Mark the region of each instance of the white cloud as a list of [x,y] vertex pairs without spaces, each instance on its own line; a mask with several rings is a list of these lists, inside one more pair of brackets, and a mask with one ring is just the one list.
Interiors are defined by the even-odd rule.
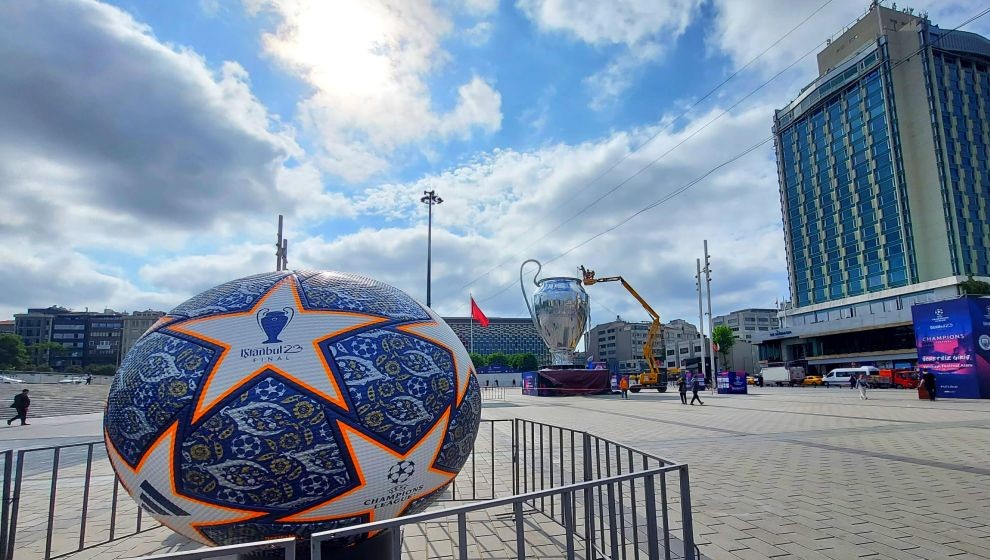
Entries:
[[462,36],[467,43],[475,46],[479,46],[487,43],[490,39],[494,29],[494,27],[492,23],[488,21],[482,21],[465,30],[462,34]]
[[[713,30],[707,34],[710,46],[728,55],[736,69],[744,65],[823,5],[823,0],[765,0],[757,10],[752,4],[735,0],[713,0],[715,16]],[[829,38],[837,36],[839,32],[862,16],[868,7],[866,2],[845,1],[829,3],[779,44],[761,57],[754,70],[765,75],[772,75]],[[952,28],[987,7],[983,0],[919,0],[909,3],[916,13],[927,11],[932,22],[945,28]],[[969,30],[985,33],[990,30],[990,22],[977,20]],[[806,69],[806,75],[817,71],[813,54],[801,66]]]
[[592,0],[517,0],[518,8],[544,32],[560,32],[595,46],[620,45],[625,49],[586,79],[591,99],[589,105],[593,110],[601,110],[611,105],[635,80],[637,71],[645,64],[659,60],[685,31],[698,11],[701,0],[673,0],[660,3],[641,0],[623,0],[611,2],[599,2]]
[[700,2],[696,0],[672,0],[660,3],[641,0],[619,0],[611,2],[600,2],[592,0],[518,0],[517,4],[524,14],[545,31],[555,31],[567,33],[590,44],[623,44],[633,47],[662,33],[674,39],[684,32]]
[[426,1],[394,2],[390,0],[326,2],[299,0],[258,0],[247,3],[252,10],[266,9],[275,14],[279,21],[276,31],[263,35],[265,53],[313,86],[314,93],[300,104],[301,119],[308,133],[318,139],[322,152],[319,162],[325,169],[351,182],[361,181],[388,168],[388,157],[401,147],[436,140],[468,137],[476,130],[488,132],[498,129],[501,121],[501,98],[489,82],[476,76],[458,89],[458,104],[446,111],[437,111],[425,79],[443,65],[449,56],[439,44],[452,29],[450,18]]

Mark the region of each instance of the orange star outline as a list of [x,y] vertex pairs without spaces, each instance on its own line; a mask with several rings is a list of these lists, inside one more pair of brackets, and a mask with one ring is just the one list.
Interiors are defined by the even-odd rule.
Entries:
[[396,329],[414,337],[431,342],[445,349],[450,353],[454,367],[455,401],[456,407],[460,406],[467,391],[471,375],[475,373],[473,363],[468,364],[467,379],[462,388],[458,378],[458,372],[457,353],[447,344],[437,339],[412,330],[421,326],[440,326],[434,319],[429,321],[420,321],[395,327]]
[[[354,463],[359,482],[355,487],[339,495],[304,510],[278,520],[282,522],[313,522],[328,521],[361,516],[368,513],[368,523],[375,521],[375,508],[339,515],[334,515],[317,518],[301,518],[308,512],[318,509],[341,499],[368,485],[350,441],[351,434],[381,449],[394,457],[399,461],[404,460],[409,456],[424,442],[425,438],[416,445],[412,447],[404,454],[396,452],[387,446],[338,420],[338,425],[341,431],[349,455]],[[409,498],[399,512],[397,516],[402,516],[412,502],[433,492],[450,482],[457,475],[434,467],[448,429],[451,410],[449,406],[437,422],[432,425],[428,433],[437,427],[440,422],[444,424],[444,437],[440,437],[440,442],[428,465],[428,469],[438,474],[445,475],[448,479],[439,485]],[[375,531],[368,536],[373,536],[379,531]]]
[[187,330],[188,325],[221,318],[252,315],[256,313],[265,300],[284,283],[288,282],[300,313],[313,314],[344,315],[358,317],[368,317],[367,321],[351,327],[332,332],[312,341],[313,349],[319,356],[331,385],[337,394],[336,398],[325,398],[345,411],[349,410],[346,400],[324,354],[320,351],[319,344],[324,341],[350,331],[389,321],[384,318],[360,313],[305,309],[301,301],[296,283],[292,281],[293,277],[289,276],[276,283],[247,311],[238,312],[195,318],[167,328],[210,343],[223,349],[211,369],[206,375],[206,380],[200,390],[191,421],[196,423],[219,402],[266,370],[275,370],[282,376],[305,388],[315,395],[323,395],[323,392],[316,389],[287,372],[271,365],[265,365],[245,376],[239,382],[234,384],[210,403],[202,403],[213,375],[230,351],[230,345],[218,340]]
[[[244,512],[244,516],[232,520],[228,519],[210,522],[190,523],[191,527],[201,535],[206,543],[217,544],[199,529],[202,527],[207,527],[232,523],[239,523],[268,515],[268,512],[259,512],[251,510],[244,510],[213,504],[181,493],[176,489],[174,471],[174,457],[178,427],[178,420],[160,434],[150,446],[136,466],[132,468],[115,447],[108,433],[104,428],[104,436],[108,455],[112,454],[124,468],[128,469],[136,476],[143,470],[145,463],[155,449],[167,438],[171,436],[173,445],[168,448],[167,475],[172,493],[186,500],[200,504],[206,507],[237,513]],[[118,473],[115,461],[110,461],[119,482],[136,501],[137,498]],[[164,521],[156,517],[158,521],[167,526],[178,534],[183,534],[169,525]]]

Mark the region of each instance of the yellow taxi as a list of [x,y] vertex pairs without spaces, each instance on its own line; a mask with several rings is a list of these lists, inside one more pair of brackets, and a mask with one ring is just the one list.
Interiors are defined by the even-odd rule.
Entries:
[[824,384],[822,376],[816,375],[811,375],[809,376],[805,376],[802,385],[807,386],[820,386]]
[[759,381],[758,376],[747,375],[746,377],[746,381],[748,385],[758,385]]

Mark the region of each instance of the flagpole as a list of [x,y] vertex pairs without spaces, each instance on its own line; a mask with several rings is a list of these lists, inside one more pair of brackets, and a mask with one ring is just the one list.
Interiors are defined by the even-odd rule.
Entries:
[[[473,319],[474,315],[473,311],[473,307],[469,310],[470,322],[470,345],[469,343],[470,348],[469,352],[473,354]],[[473,305],[473,294],[469,294],[470,300]]]

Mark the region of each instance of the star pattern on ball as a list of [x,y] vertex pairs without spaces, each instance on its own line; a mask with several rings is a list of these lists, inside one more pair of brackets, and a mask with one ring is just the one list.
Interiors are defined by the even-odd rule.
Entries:
[[[198,318],[170,325],[165,328],[208,342],[222,348],[222,352],[206,376],[191,419],[195,423],[226,397],[265,371],[273,371],[345,410],[348,405],[319,343],[350,331],[386,321],[383,317],[351,312],[310,310],[303,307],[293,278],[286,278],[273,286],[247,311]],[[311,333],[323,333],[314,340]]]
[[397,327],[397,329],[428,340],[448,350],[453,356],[455,369],[456,405],[460,405],[467,390],[468,383],[473,372],[473,363],[466,349],[452,329],[438,316],[429,309],[425,308],[432,318],[430,322],[418,322]]
[[[137,501],[159,521],[174,531],[199,542],[213,543],[199,528],[204,527],[242,522],[268,515],[264,512],[234,508],[212,504],[182,495],[175,486],[174,467],[175,438],[179,423],[173,423],[152,445],[140,462],[134,468],[130,467],[117,450],[106,432],[105,437],[108,455],[122,485]],[[207,522],[193,522],[197,519],[211,519]]]
[[[398,517],[404,512],[410,503],[433,492],[447,483],[456,475],[433,467],[449,424],[450,412],[449,407],[426,436],[414,447],[404,454],[395,452],[372,437],[366,435],[342,422],[338,422],[359,479],[359,485],[347,492],[310,508],[278,520],[282,522],[307,522],[322,521],[367,514],[370,522]],[[370,473],[381,480],[368,480]],[[349,512],[343,517],[339,512]]]

